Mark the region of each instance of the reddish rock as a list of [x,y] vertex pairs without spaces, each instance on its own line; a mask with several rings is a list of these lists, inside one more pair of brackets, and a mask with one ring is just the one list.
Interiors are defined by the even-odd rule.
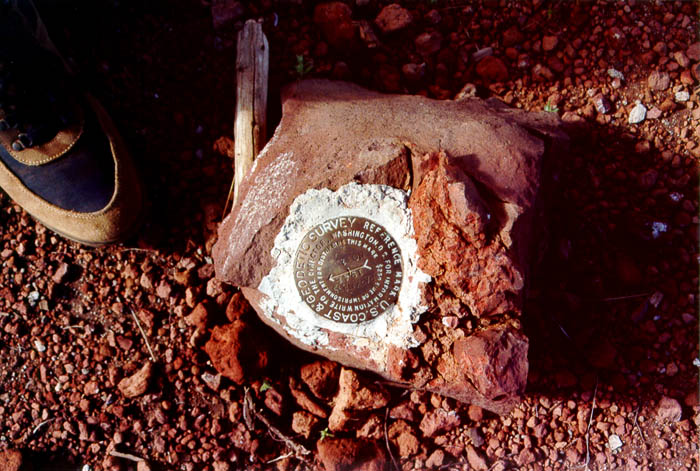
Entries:
[[686,68],[690,65],[690,61],[689,59],[683,51],[675,51],[673,55],[674,60],[676,61],[681,68]]
[[476,422],[480,422],[483,418],[483,411],[481,407],[473,405],[468,406],[468,415],[469,419]]
[[273,388],[265,390],[265,397],[264,402],[267,408],[277,415],[281,416],[283,412],[283,405],[284,399],[282,395],[277,391]]
[[136,397],[145,393],[149,386],[153,371],[153,365],[149,360],[134,374],[121,380],[118,384],[118,388],[123,395],[128,398]]
[[657,411],[657,419],[662,422],[680,422],[682,415],[682,408],[679,402],[675,399],[665,396],[660,400]]
[[194,309],[189,315],[184,318],[185,321],[188,325],[193,326],[201,330],[205,330],[209,322],[209,313],[207,308],[205,304],[200,302],[196,305]]
[[558,37],[554,36],[545,35],[542,39],[542,49],[547,52],[551,51],[555,49],[558,43]]
[[320,420],[307,411],[297,411],[293,413],[292,422],[292,430],[296,433],[307,439],[314,433],[317,428]]
[[339,390],[335,400],[334,406],[328,421],[329,429],[336,431],[343,430],[348,422],[365,412],[377,409],[384,407],[388,403],[390,396],[386,390],[375,384],[369,383],[358,375],[358,373],[350,369],[342,368],[339,380]]
[[332,46],[340,48],[348,46],[353,40],[355,36],[355,28],[352,21],[352,11],[345,3],[337,1],[318,4],[314,11],[314,22],[321,30],[328,43]]
[[215,369],[223,375],[238,384],[242,384],[247,377],[258,374],[267,367],[268,359],[266,344],[255,330],[244,321],[237,320],[229,324],[215,327],[212,331],[210,340],[205,344],[204,349],[209,356]]
[[[539,162],[545,149],[541,135],[559,142],[565,138],[557,128],[559,119],[551,113],[528,114],[476,99],[467,99],[456,102],[432,100],[418,96],[383,95],[352,84],[319,80],[307,80],[292,84],[283,91],[283,116],[273,138],[256,160],[256,167],[243,181],[239,201],[220,228],[218,240],[213,249],[217,277],[237,286],[256,288],[272,266],[271,248],[292,200],[309,188],[328,187],[336,189],[361,174],[363,183],[384,184],[402,188],[409,171],[403,136],[410,136],[411,156],[421,156],[440,148],[476,181],[488,185],[499,200],[527,207],[534,202],[540,170]],[[281,172],[276,159],[282,154],[300,156],[301,160],[290,162],[295,178]],[[256,198],[256,204],[242,204],[247,198]],[[385,124],[381,127],[373,126],[377,121]],[[528,135],[527,128],[537,130]]]
[[389,348],[388,359],[388,366],[387,368],[390,375],[395,378],[399,378],[405,380],[410,380],[414,371],[419,367],[420,361],[415,352],[393,346]]
[[301,385],[292,377],[289,378],[289,385],[290,391],[295,400],[300,407],[316,416],[324,419],[328,417],[327,411],[315,401],[303,390]]
[[384,418],[379,416],[375,414],[370,416],[367,420],[362,426],[357,429],[356,436],[357,438],[374,439],[380,439],[384,437]]
[[226,308],[225,315],[230,322],[234,322],[235,320],[242,319],[251,314],[253,310],[249,303],[245,298],[241,292],[236,292],[231,298]]
[[148,461],[144,460],[140,460],[139,462],[138,460],[136,467],[136,471],[152,471],[152,467]]
[[414,41],[417,52],[424,57],[432,55],[440,50],[442,43],[442,36],[439,32],[435,31],[433,32],[425,32],[419,35]]
[[443,464],[445,459],[445,455],[444,451],[440,449],[436,449],[427,459],[425,463],[426,467],[430,469],[440,468]]
[[213,151],[223,156],[230,157],[232,160],[235,156],[235,144],[232,138],[228,136],[221,136],[213,143]]
[[500,396],[509,396],[522,394],[526,385],[528,368],[527,358],[528,342],[522,333],[516,331],[509,327],[501,328],[495,327],[459,340],[455,343],[454,354],[465,375],[476,387],[479,392],[489,399],[494,399]]
[[686,54],[688,58],[694,61],[700,61],[700,42],[696,42],[692,44],[691,44],[686,51]]
[[[502,414],[517,402],[525,382],[513,373],[527,371],[525,338],[515,330],[506,338],[519,339],[521,348],[510,348],[492,362],[505,365],[507,354],[518,354],[505,368],[507,393],[485,396],[473,386],[451,346],[460,335],[461,318],[473,309],[476,316],[519,315],[524,282],[535,235],[538,189],[543,156],[548,152],[563,152],[566,140],[559,129],[560,121],[554,113],[528,113],[508,108],[500,102],[468,98],[458,101],[438,101],[416,96],[383,95],[346,83],[313,80],[294,83],[283,92],[283,116],[274,136],[257,159],[255,168],[242,182],[240,199],[220,228],[219,237],[213,251],[218,277],[238,286],[261,318],[295,345],[351,367],[371,370],[393,381],[436,392]],[[414,190],[409,202],[413,215],[420,254],[434,265],[434,284],[424,293],[436,302],[440,314],[454,317],[456,321],[444,326],[444,345],[429,338],[437,333],[418,325],[423,351],[418,356],[408,350],[389,349],[380,366],[348,336],[335,332],[330,338],[334,348],[318,345],[311,346],[284,330],[284,312],[266,313],[258,286],[273,264],[271,253],[275,239],[295,198],[310,188],[328,188],[335,190],[352,180]],[[421,217],[430,215],[430,205],[447,205],[436,229],[446,236],[444,241],[434,238]],[[476,262],[450,252],[446,245],[452,244],[476,256]],[[334,418],[341,425],[351,413],[338,408]],[[481,281],[469,273],[474,268],[488,275]],[[502,345],[502,339],[497,336],[482,342]],[[433,345],[432,354],[423,348]],[[445,153],[436,158],[438,148]]]
[[161,280],[156,289],[156,293],[160,298],[167,299],[169,298],[172,290],[172,288],[169,283],[168,284],[165,280]]
[[[489,241],[482,236],[488,231],[493,231],[489,227],[495,218],[503,218],[498,223],[499,227],[511,228],[515,217],[514,210],[505,205],[500,209],[498,217],[488,206],[473,180],[459,166],[451,164],[444,152],[428,156],[422,166],[424,174],[420,184],[412,196],[409,205],[413,211],[415,232],[420,254],[419,265],[423,271],[434,277],[443,288],[465,305],[478,317],[513,311],[519,305],[514,302],[524,286],[523,274],[517,265],[519,261],[510,256],[507,246],[512,245],[508,233]],[[442,308],[442,312],[445,316],[450,308]]]
[[392,408],[389,413],[389,417],[393,419],[401,419],[406,420],[411,422],[416,421],[415,403],[407,400],[400,403]]
[[383,33],[390,33],[405,28],[410,25],[413,19],[411,14],[409,11],[398,4],[394,3],[386,6],[382,9],[376,18],[375,23]]
[[525,37],[516,26],[512,26],[503,33],[503,47],[510,47],[518,45],[524,41]]
[[479,451],[476,450],[473,446],[469,445],[467,448],[467,460],[471,468],[472,468],[476,471],[488,471],[489,467],[486,461]]
[[537,459],[533,451],[529,448],[523,448],[516,458],[516,462],[519,466],[524,467],[532,463]]
[[534,80],[538,82],[544,82],[549,81],[553,79],[554,75],[551,70],[547,67],[543,65],[538,63],[532,69],[532,75]]
[[650,89],[657,91],[663,91],[669,88],[671,82],[670,75],[666,72],[660,71],[652,71],[649,76],[647,82]]
[[32,463],[25,463],[21,452],[17,450],[8,449],[0,451],[0,471],[25,471],[28,467],[27,465]]
[[652,107],[647,113],[646,119],[651,119],[651,120],[660,118],[662,114],[662,112],[659,108],[655,107]]
[[506,65],[499,58],[492,56],[487,56],[477,64],[476,69],[477,74],[484,80],[489,83],[505,82],[508,78],[509,74]]
[[52,279],[55,283],[60,284],[63,280],[67,274],[69,270],[69,266],[66,262],[62,262],[53,274]]
[[417,453],[420,447],[420,443],[411,426],[403,420],[397,420],[388,428],[388,436],[398,450],[398,454],[403,458],[407,458]]
[[325,471],[354,471],[358,470],[367,471],[389,471],[389,465],[383,447],[376,442],[372,441],[343,438],[327,438],[317,441],[317,447],[318,457],[324,467]]
[[301,379],[309,388],[312,393],[320,399],[329,400],[335,392],[338,386],[338,381],[340,370],[340,366],[336,362],[320,360],[301,367],[300,371]]
[[449,431],[453,429],[461,423],[459,415],[454,411],[447,411],[441,408],[438,408],[424,415],[419,427],[425,436],[431,437],[437,434]]

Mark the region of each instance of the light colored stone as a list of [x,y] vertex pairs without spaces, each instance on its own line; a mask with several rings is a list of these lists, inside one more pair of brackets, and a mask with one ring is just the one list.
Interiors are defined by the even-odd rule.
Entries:
[[682,103],[686,102],[690,99],[690,95],[688,91],[684,90],[683,90],[676,92],[674,96],[676,102]]
[[637,124],[643,122],[646,116],[647,109],[643,104],[639,103],[632,108],[629,114],[628,121],[631,124]]

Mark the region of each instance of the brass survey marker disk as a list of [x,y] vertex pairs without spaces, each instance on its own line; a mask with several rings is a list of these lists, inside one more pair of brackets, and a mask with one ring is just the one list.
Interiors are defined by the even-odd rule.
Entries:
[[344,323],[359,323],[371,320],[384,313],[397,303],[403,276],[401,252],[394,238],[380,225],[366,218],[351,216],[342,216],[330,219],[312,228],[304,237],[299,245],[294,260],[294,278],[296,287],[302,300],[315,313],[333,321]]

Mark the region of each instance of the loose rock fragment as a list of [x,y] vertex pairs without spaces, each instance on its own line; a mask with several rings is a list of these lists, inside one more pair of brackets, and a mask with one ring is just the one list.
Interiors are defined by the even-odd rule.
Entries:
[[388,462],[383,448],[376,442],[372,441],[341,438],[327,438],[317,441],[317,450],[319,459],[324,467],[325,471],[348,471],[361,469],[364,471],[388,471]]
[[338,48],[348,46],[355,37],[355,28],[352,22],[352,10],[343,2],[336,1],[318,4],[314,11],[314,21],[321,30],[330,45]]
[[488,465],[486,461],[479,451],[478,451],[472,446],[467,446],[467,460],[470,466],[477,471],[485,471],[489,469]]
[[669,88],[671,80],[670,79],[670,75],[666,72],[658,71],[654,71],[649,75],[648,82],[648,86],[653,90],[659,91],[663,91]]
[[238,384],[242,384],[247,376],[258,374],[268,366],[268,355],[264,343],[257,332],[246,322],[242,320],[237,320],[229,324],[215,327],[212,332],[211,337],[204,347],[217,371]]
[[615,452],[619,451],[622,447],[623,443],[619,436],[615,434],[611,434],[613,435],[610,435],[608,441],[608,445],[611,451]]
[[63,280],[67,274],[69,270],[69,266],[66,262],[62,262],[53,274],[52,279],[55,283],[60,284]]
[[427,32],[423,33],[416,38],[415,43],[416,51],[424,57],[429,56],[435,53],[440,50],[442,43],[442,36],[439,32],[435,31],[436,32]]
[[26,463],[23,459],[22,453],[18,450],[9,449],[0,451],[0,470],[5,471],[22,471],[26,467]]
[[629,114],[628,121],[631,124],[636,124],[640,123],[645,120],[647,109],[643,104],[639,103],[633,107]]
[[690,95],[688,91],[684,90],[675,93],[674,97],[676,102],[682,103],[686,102],[690,99]]
[[148,360],[138,371],[131,376],[122,379],[118,384],[118,388],[123,395],[128,398],[136,397],[145,393],[149,386],[153,371],[153,364]]
[[425,436],[430,437],[434,436],[434,435],[452,430],[460,424],[460,418],[455,411],[447,411],[441,408],[432,411],[425,415],[422,420],[419,427]]
[[420,443],[411,426],[404,421],[398,420],[391,424],[388,431],[388,437],[397,447],[399,455],[403,458],[411,456],[417,453],[420,447]]
[[209,313],[207,308],[204,303],[198,303],[193,310],[189,315],[185,317],[185,321],[188,325],[193,326],[203,331],[205,330],[209,321]]
[[330,430],[336,431],[343,430],[349,421],[355,419],[364,412],[378,409],[384,407],[388,403],[389,397],[388,391],[367,382],[358,375],[358,373],[350,369],[342,368],[340,373],[338,394],[335,398],[335,403],[328,421]]
[[312,363],[305,365],[300,369],[301,379],[309,388],[316,397],[326,400],[330,399],[337,389],[340,370],[340,366],[336,363],[331,361],[317,361]]
[[508,76],[508,70],[504,63],[499,58],[492,56],[488,56],[483,59],[477,64],[476,71],[480,77],[490,83],[495,82],[503,82],[507,80]]
[[677,422],[681,420],[682,414],[682,408],[679,402],[675,399],[665,396],[660,400],[657,412],[657,417],[660,421],[665,422]]
[[608,114],[611,110],[611,104],[607,97],[601,94],[597,94],[592,100],[595,107],[598,113],[603,114]]
[[303,409],[323,419],[327,418],[328,414],[324,408],[313,399],[303,390],[301,385],[292,377],[290,377],[289,384],[290,392],[299,406]]
[[542,40],[542,49],[545,51],[551,51],[555,49],[558,43],[558,38],[555,36],[544,36]]
[[412,21],[412,16],[409,11],[398,4],[394,3],[386,6],[382,9],[374,21],[383,33],[391,33],[402,29],[410,25]]
[[305,411],[297,411],[293,413],[292,422],[292,430],[307,439],[314,433],[320,421],[320,420],[310,413]]

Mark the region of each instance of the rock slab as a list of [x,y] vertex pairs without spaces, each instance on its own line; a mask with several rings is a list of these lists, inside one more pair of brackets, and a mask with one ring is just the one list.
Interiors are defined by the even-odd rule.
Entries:
[[[296,345],[351,367],[371,370],[393,381],[443,394],[501,414],[513,408],[524,389],[527,375],[527,340],[519,322],[527,276],[537,238],[536,229],[541,210],[540,183],[545,155],[565,152],[567,140],[553,113],[528,113],[508,108],[500,102],[471,98],[458,101],[439,101],[417,96],[385,95],[343,82],[308,80],[289,85],[283,92],[283,115],[280,125],[240,187],[241,198],[221,226],[213,252],[217,278],[240,287],[262,320]],[[382,223],[402,245],[403,266],[415,270],[405,277],[394,318],[383,335],[369,336],[373,323],[350,330],[318,321],[311,310],[303,323],[290,327],[294,312],[307,309],[294,302],[296,291],[285,292],[284,299],[270,300],[269,276],[291,261],[280,256],[280,240],[290,239],[291,221],[317,211],[318,194],[356,215],[371,211],[373,198],[388,202],[391,214],[399,214],[400,224]],[[375,344],[373,338],[391,338],[395,323],[403,326],[398,340]],[[402,223],[408,225],[404,239],[395,234]]]

